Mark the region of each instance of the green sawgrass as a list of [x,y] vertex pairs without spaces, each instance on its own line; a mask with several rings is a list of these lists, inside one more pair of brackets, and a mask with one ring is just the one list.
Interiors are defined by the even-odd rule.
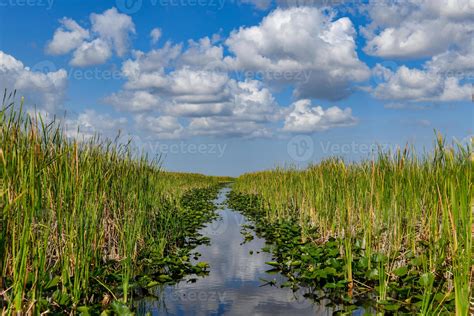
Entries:
[[[341,239],[341,254],[346,260],[346,279],[352,287],[353,275],[351,241],[356,239],[361,240],[366,257],[371,258],[373,254],[383,254],[388,258],[381,267],[372,267],[369,259],[368,271],[375,268],[380,270],[379,298],[384,300],[387,294],[385,286],[388,279],[398,267],[403,266],[413,257],[422,259],[426,275],[421,283],[425,288],[421,311],[427,315],[440,310],[432,298],[436,292],[431,281],[433,274],[444,281],[436,289],[449,293],[454,291],[456,315],[468,315],[469,299],[472,294],[472,255],[473,163],[473,144],[463,145],[456,143],[448,146],[442,137],[438,135],[433,152],[422,155],[416,154],[414,149],[409,147],[395,152],[379,152],[375,158],[357,163],[346,163],[340,159],[332,158],[303,170],[288,168],[246,174],[238,178],[233,188],[238,193],[255,194],[260,197],[262,214],[269,223],[290,219],[298,222],[302,229],[302,240],[323,243],[331,237]],[[307,234],[315,229],[317,233]]]
[[[185,234],[177,212],[184,212],[179,204],[180,197],[189,189],[215,186],[222,179],[193,174],[172,173],[163,171],[158,161],[152,161],[145,156],[136,158],[129,146],[96,137],[80,142],[66,137],[61,126],[54,121],[47,123],[39,116],[26,114],[21,106],[14,106],[15,94],[5,95],[0,113],[0,220],[0,276],[0,289],[6,283],[3,295],[7,313],[40,310],[45,303],[45,292],[53,296],[52,301],[74,307],[88,303],[92,298],[91,283],[100,267],[113,263],[121,276],[122,293],[116,293],[125,303],[129,298],[129,281],[139,269],[137,262],[139,254],[145,249],[153,247],[163,255]],[[58,290],[51,294],[50,289],[57,286]]]

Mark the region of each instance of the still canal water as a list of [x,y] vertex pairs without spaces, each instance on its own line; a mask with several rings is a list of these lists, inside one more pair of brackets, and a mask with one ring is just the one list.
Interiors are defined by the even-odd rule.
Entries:
[[[210,264],[210,275],[198,279],[195,283],[187,282],[191,277],[173,286],[168,286],[156,289],[158,300],[147,299],[140,302],[137,314],[166,315],[331,315],[331,310],[303,298],[304,292],[294,293],[291,289],[278,287],[287,280],[281,274],[271,274],[265,273],[273,267],[264,263],[272,260],[271,254],[260,251],[265,245],[265,240],[254,235],[254,239],[243,244],[244,238],[241,232],[243,225],[250,224],[243,215],[224,206],[226,196],[230,189],[226,188],[220,191],[219,196],[215,203],[222,207],[218,212],[220,217],[202,229],[201,233],[211,239],[209,246],[200,246],[195,250],[201,254],[200,260]],[[276,281],[277,286],[266,286],[263,280]]]

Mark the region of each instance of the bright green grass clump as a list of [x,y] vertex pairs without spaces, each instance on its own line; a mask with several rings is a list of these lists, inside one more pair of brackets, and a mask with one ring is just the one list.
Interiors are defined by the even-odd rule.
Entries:
[[[345,261],[344,270],[348,288],[352,295],[353,286],[365,286],[356,278],[353,268],[355,246],[363,252],[361,256],[368,258],[367,275],[376,270],[375,292],[379,301],[385,301],[389,298],[389,286],[412,267],[411,262],[418,262],[421,270],[418,284],[423,286],[423,298],[418,305],[419,313],[431,315],[443,311],[443,304],[452,299],[456,315],[468,315],[470,296],[472,292],[473,259],[472,255],[473,203],[473,145],[462,146],[458,144],[449,147],[439,135],[434,151],[421,157],[408,149],[394,153],[380,153],[375,159],[356,163],[346,163],[338,159],[330,159],[302,170],[292,169],[280,169],[243,175],[236,182],[233,188],[235,192],[257,196],[260,204],[261,214],[269,224],[289,220],[301,227],[301,241],[320,245],[335,239],[339,241],[340,255]],[[374,267],[370,259],[375,253],[386,258]]]
[[129,147],[95,138],[87,142],[78,143],[65,137],[60,126],[54,123],[44,124],[40,117],[32,117],[24,113],[5,97],[0,113],[0,311],[2,303],[7,312],[43,310],[48,306],[77,306],[103,299],[92,293],[95,286],[102,287],[101,292],[116,296],[106,283],[100,269],[108,265],[118,272],[120,279],[120,299],[127,303],[130,280],[136,274],[138,258],[143,249],[162,254],[172,248],[175,241],[184,234],[185,225],[180,221],[186,216],[176,216],[185,210],[180,206],[180,197],[190,189],[216,186],[221,179],[194,174],[183,174],[163,172],[157,163],[150,162],[146,157],[136,158]]

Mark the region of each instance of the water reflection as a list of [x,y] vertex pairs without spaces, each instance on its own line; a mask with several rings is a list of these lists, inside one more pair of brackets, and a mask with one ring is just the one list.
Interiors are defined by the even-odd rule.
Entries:
[[[211,238],[211,246],[200,246],[196,250],[202,254],[200,261],[207,261],[210,265],[210,275],[199,279],[194,283],[183,281],[176,285],[157,289],[159,300],[147,299],[141,302],[139,308],[139,314],[149,313],[153,315],[331,315],[331,311],[321,306],[315,305],[310,301],[304,299],[300,293],[295,294],[289,289],[262,285],[261,279],[270,280],[276,279],[278,284],[284,283],[285,278],[279,274],[266,274],[267,270],[272,268],[264,263],[272,260],[271,254],[258,252],[265,244],[264,240],[256,237],[250,242],[243,244],[243,237],[241,233],[242,225],[248,224],[247,220],[239,213],[228,209],[219,210],[220,218],[203,229],[202,233]],[[229,189],[223,189],[215,203],[222,203]]]

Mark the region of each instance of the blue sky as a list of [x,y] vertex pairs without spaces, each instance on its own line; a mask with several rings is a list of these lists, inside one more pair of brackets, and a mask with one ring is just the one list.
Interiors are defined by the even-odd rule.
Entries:
[[377,145],[387,149],[412,143],[421,151],[432,146],[435,129],[451,139],[466,141],[473,133],[472,81],[474,72],[474,7],[469,0],[342,1],[168,0],[66,1],[52,0],[0,0],[0,88],[15,89],[26,98],[26,104],[46,116],[58,115],[69,137],[86,139],[96,133],[113,138],[121,131],[120,141],[131,139],[135,148],[152,156],[162,153],[163,165],[170,170],[229,175],[287,165],[303,166],[330,156],[341,156],[348,160],[366,159]]

